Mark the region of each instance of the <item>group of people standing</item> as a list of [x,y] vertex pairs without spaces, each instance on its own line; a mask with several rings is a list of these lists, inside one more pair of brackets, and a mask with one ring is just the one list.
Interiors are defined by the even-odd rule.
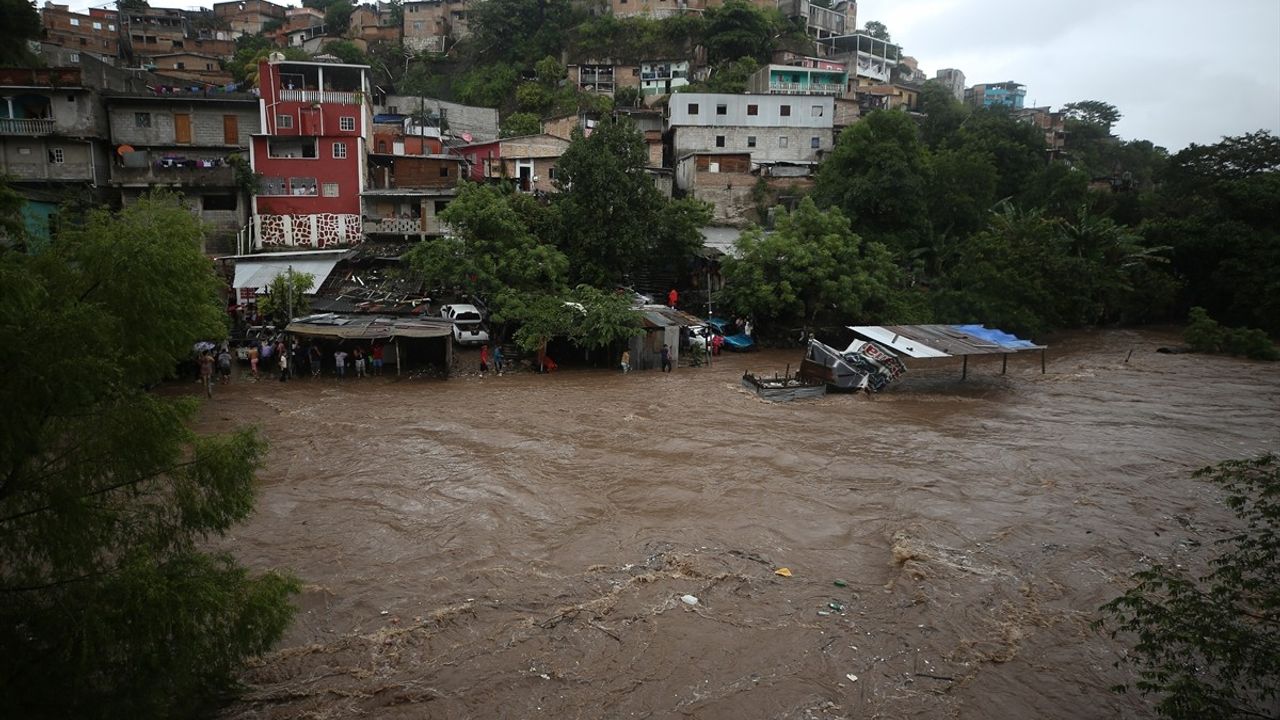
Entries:
[[[375,342],[368,345],[357,343],[349,348],[341,344],[329,354],[314,342],[305,346],[295,338],[288,344],[282,339],[250,343],[246,351],[251,377],[256,380],[267,374],[276,374],[280,382],[308,375],[316,379],[322,376],[326,355],[331,356],[336,376],[341,379],[347,377],[348,367],[355,377],[382,375],[384,350],[383,343]],[[206,386],[207,392],[211,397],[213,372],[215,364],[222,384],[230,383],[234,359],[228,346],[223,344],[216,356],[208,349],[198,358],[201,380]]]

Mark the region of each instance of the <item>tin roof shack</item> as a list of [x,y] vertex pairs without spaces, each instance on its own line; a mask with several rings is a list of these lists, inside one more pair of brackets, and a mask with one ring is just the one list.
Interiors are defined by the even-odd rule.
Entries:
[[[395,115],[399,114],[412,118],[416,124],[438,129],[438,136],[452,136],[460,139],[465,143],[487,142],[496,139],[499,134],[498,109],[466,105],[427,97],[396,95],[387,95],[376,109],[379,113]],[[407,126],[406,132],[413,132],[412,126]]]
[[331,351],[340,347],[347,350],[358,346],[367,350],[376,344],[382,344],[384,365],[395,364],[397,376],[409,368],[431,366],[446,377],[452,364],[453,353],[452,344],[453,334],[452,323],[441,319],[341,315],[334,313],[324,313],[297,319],[289,323],[285,331],[301,340],[322,343]]
[[156,186],[168,186],[179,190],[199,217],[212,227],[206,238],[206,252],[233,253],[241,229],[249,223],[249,198],[239,186],[229,158],[238,155],[246,159],[252,136],[259,131],[258,100],[249,94],[223,93],[207,96],[103,93],[114,150],[110,181],[120,192],[125,205]]
[[257,296],[263,293],[277,276],[289,273],[309,274],[313,278],[305,295],[316,295],[348,250],[332,250],[283,252],[228,256],[218,259],[234,263],[234,275],[232,284],[238,303],[244,305],[256,302]]
[[682,330],[686,332],[706,326],[706,322],[688,313],[662,305],[644,305],[636,308],[641,314],[644,333],[631,338],[628,345],[633,369],[661,369],[661,350],[664,343],[670,348],[672,365],[679,367],[679,358],[682,347]]

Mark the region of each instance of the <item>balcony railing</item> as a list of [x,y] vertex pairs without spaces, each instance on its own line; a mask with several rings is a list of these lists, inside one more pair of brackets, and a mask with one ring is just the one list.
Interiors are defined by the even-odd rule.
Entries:
[[54,133],[54,119],[26,119],[0,118],[0,135],[21,135],[25,136],[44,135]]
[[229,166],[213,167],[183,166],[164,167],[153,164],[146,167],[124,167],[116,166],[111,168],[111,182],[122,184],[160,184],[193,187],[235,187],[234,169]]
[[402,218],[388,217],[386,218],[365,218],[363,225],[363,229],[366,234],[419,234],[427,232],[420,218]]
[[808,84],[785,82],[772,82],[769,87],[771,93],[780,94],[823,95],[840,96],[843,92],[843,86],[822,83]]
[[280,89],[280,101],[291,102],[357,105],[362,104],[362,93],[357,92],[300,90]]

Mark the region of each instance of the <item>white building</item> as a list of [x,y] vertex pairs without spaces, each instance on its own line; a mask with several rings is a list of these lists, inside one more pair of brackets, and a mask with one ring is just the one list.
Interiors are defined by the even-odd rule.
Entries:
[[669,105],[668,127],[672,130],[674,151],[677,158],[693,152],[750,153],[752,165],[780,162],[817,163],[833,146],[834,97],[828,96],[788,95],[679,93],[672,96]]

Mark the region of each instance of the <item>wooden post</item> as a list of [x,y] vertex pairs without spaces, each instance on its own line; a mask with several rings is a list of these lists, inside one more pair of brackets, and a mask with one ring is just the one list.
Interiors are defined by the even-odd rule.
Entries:
[[401,376],[401,367],[400,340],[396,338],[395,343],[396,354],[397,370],[397,376]]
[[1045,374],[1046,370],[1045,350],[1042,349],[1041,357],[1042,365],[1042,375]]
[[1002,354],[1002,375],[1006,374],[1007,368],[1007,353]]
[[962,371],[962,381],[967,378],[967,361],[968,355],[961,356],[963,360]]

